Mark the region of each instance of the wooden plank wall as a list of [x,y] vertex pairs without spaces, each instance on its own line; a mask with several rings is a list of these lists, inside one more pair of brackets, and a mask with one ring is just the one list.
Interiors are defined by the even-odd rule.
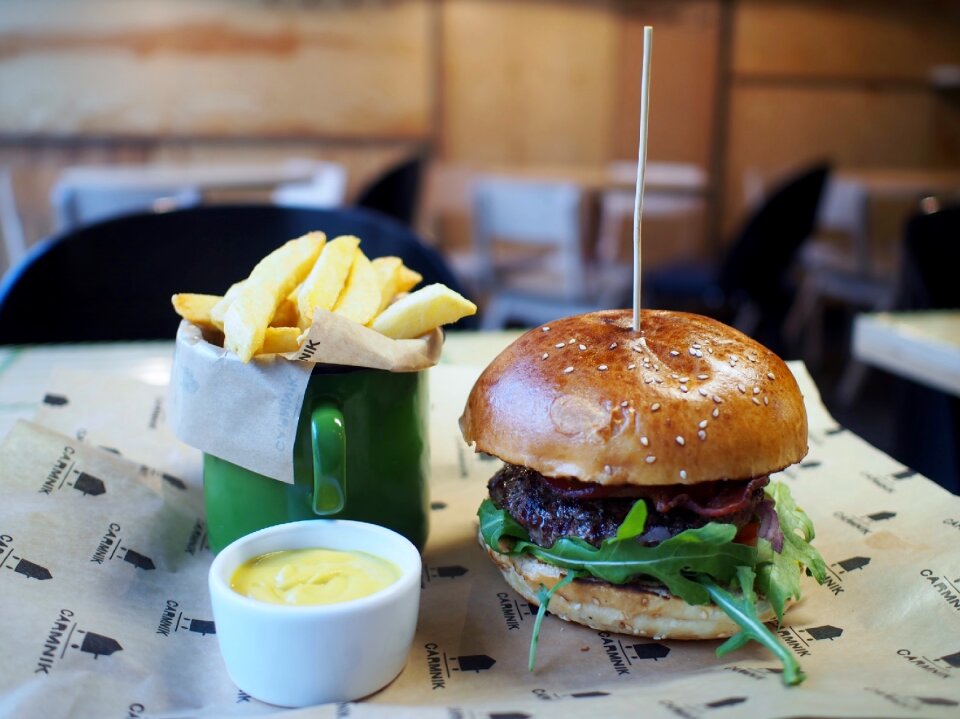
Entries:
[[[960,106],[955,92],[936,91],[928,80],[931,66],[960,63],[960,5],[949,0],[540,0],[372,0],[357,3],[328,0],[46,0],[8,0],[0,5],[0,164],[11,168],[27,234],[39,238],[52,228],[46,195],[64,165],[109,162],[269,160],[294,156],[325,157],[346,163],[354,189],[411,148],[427,144],[439,160],[452,163],[593,165],[635,157],[642,25],[656,26],[649,157],[653,160],[696,162],[709,170],[722,228],[731,229],[743,212],[742,179],[747,170],[770,174],[826,154],[847,166],[960,167]],[[664,256],[715,252],[721,244],[705,235],[695,243],[671,245]]]

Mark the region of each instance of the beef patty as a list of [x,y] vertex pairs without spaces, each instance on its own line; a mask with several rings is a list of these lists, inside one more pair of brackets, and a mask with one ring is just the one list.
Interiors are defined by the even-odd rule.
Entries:
[[637,498],[647,499],[648,515],[645,532],[638,540],[648,546],[657,544],[687,529],[700,527],[712,521],[742,526],[750,522],[764,496],[763,489],[769,481],[767,476],[744,480],[722,480],[691,485],[605,487],[575,480],[546,478],[528,467],[506,464],[488,483],[491,499],[498,508],[504,510],[527,530],[533,542],[547,548],[563,536],[576,536],[597,547],[606,537],[613,537]]

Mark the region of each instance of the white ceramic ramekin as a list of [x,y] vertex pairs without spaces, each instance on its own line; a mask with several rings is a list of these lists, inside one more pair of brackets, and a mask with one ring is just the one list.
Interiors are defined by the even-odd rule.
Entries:
[[[399,674],[407,659],[418,617],[422,559],[413,544],[397,533],[376,525],[344,520],[309,520],[269,527],[234,541],[216,556],[208,576],[216,633],[229,676],[241,690],[260,700],[280,706],[297,707],[359,699],[381,689]],[[394,562],[401,571],[400,580],[372,595],[343,603],[318,606],[282,606],[244,597],[230,588],[230,580],[237,567],[246,560],[268,552],[314,547],[371,553]]]

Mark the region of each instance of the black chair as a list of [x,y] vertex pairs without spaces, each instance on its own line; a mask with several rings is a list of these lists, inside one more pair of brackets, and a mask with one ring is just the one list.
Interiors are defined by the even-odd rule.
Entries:
[[416,216],[420,193],[424,160],[422,156],[415,155],[390,169],[360,192],[355,202],[356,206],[374,210],[393,218],[407,226],[412,226]]
[[776,347],[780,344],[779,327],[790,305],[792,294],[788,280],[789,271],[801,244],[814,230],[818,207],[830,170],[827,164],[819,163],[804,170],[779,186],[747,220],[719,263],[680,263],[644,273],[643,284],[646,306],[688,310],[716,316]]
[[[893,453],[901,461],[926,475],[954,493],[960,493],[960,400],[943,392],[906,380],[898,380],[895,393],[896,419]],[[903,241],[899,280],[894,309],[900,311],[951,309],[960,308],[960,288],[955,269],[960,261],[960,206],[929,214],[917,214],[907,222]]]
[[[245,277],[262,257],[286,241],[312,230],[322,230],[330,237],[348,233],[360,237],[367,256],[395,255],[423,275],[423,285],[439,281],[460,292],[463,288],[437,252],[423,244],[409,229],[389,218],[361,209],[332,210],[231,205],[201,207],[167,212],[129,215],[90,225],[42,241],[0,284],[0,344],[10,344],[116,340],[173,339],[179,321],[169,300],[175,292],[222,294],[230,284]],[[476,328],[476,318],[464,318],[455,328]]]

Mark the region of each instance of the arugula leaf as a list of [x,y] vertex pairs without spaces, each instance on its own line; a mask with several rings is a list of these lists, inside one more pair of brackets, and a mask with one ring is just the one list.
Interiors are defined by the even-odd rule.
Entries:
[[[528,553],[550,564],[593,576],[614,584],[623,584],[638,576],[650,576],[662,582],[670,592],[691,604],[706,604],[710,598],[702,585],[690,578],[687,574],[707,574],[723,584],[729,584],[736,576],[737,567],[743,565],[753,567],[757,561],[756,548],[731,542],[738,531],[734,525],[711,523],[699,528],[687,530],[653,547],[645,547],[635,541],[607,538],[598,549],[580,538],[566,537],[557,540],[552,547],[546,548],[531,542],[526,531],[503,511],[498,509],[488,498],[481,505],[479,512],[481,532],[488,545],[508,554]],[[514,539],[513,547],[506,549],[501,547],[499,540],[505,536]]]
[[739,597],[721,588],[708,577],[702,576],[698,578],[716,605],[741,627],[741,631],[726,640],[716,651],[718,657],[740,648],[752,640],[759,643],[771,651],[781,662],[784,669],[783,680],[786,685],[795,685],[800,683],[806,678],[798,662],[793,655],[760,620],[756,610],[756,596],[753,589],[755,574],[751,567],[742,566],[737,572],[741,593]]
[[800,599],[800,581],[805,566],[820,584],[824,581],[826,573],[825,564],[820,554],[809,542],[816,536],[812,523],[807,515],[796,504],[787,485],[775,481],[765,488],[766,493],[774,500],[776,510],[784,537],[784,544],[781,552],[776,552],[767,540],[759,539],[757,543],[758,556],[757,575],[757,586],[770,602],[781,622],[787,602],[791,597]]
[[537,594],[537,598],[539,602],[539,606],[532,633],[528,661],[528,671],[532,672],[534,668],[538,644],[541,623],[543,618],[547,614],[549,604],[553,596],[559,589],[568,584],[579,575],[574,572],[569,572],[548,590],[541,584]]
[[642,499],[638,499],[631,508],[624,520],[622,524],[618,527],[616,535],[616,540],[626,540],[642,534],[644,530],[648,513],[646,502]]

